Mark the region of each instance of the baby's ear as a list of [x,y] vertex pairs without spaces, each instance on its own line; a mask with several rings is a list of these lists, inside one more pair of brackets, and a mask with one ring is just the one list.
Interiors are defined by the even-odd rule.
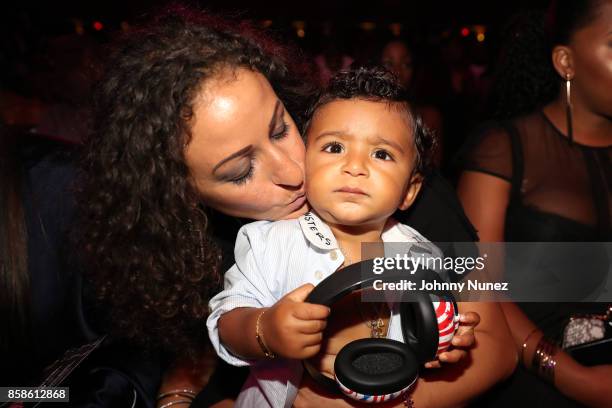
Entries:
[[418,194],[421,188],[423,181],[423,179],[419,174],[412,176],[412,177],[404,195],[403,199],[400,204],[398,208],[402,211],[408,209],[412,205]]

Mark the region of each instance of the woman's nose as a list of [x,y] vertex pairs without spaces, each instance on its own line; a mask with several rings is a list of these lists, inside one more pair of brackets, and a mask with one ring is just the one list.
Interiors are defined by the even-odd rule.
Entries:
[[303,163],[297,161],[284,151],[280,150],[272,156],[272,180],[275,184],[294,188],[298,188],[302,186],[304,182],[304,168]]

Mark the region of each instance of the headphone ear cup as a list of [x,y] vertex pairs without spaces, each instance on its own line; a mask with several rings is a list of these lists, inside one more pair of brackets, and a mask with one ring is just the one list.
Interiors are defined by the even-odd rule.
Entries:
[[380,402],[396,397],[400,394],[406,392],[418,377],[418,369],[419,363],[415,354],[408,345],[398,341],[382,338],[367,338],[354,341],[342,348],[336,357],[334,365],[335,376],[343,393],[352,398],[368,402]]
[[430,295],[422,293],[415,293],[416,301],[412,302],[402,302],[400,307],[402,328],[405,342],[414,350],[420,365],[435,359],[438,350],[439,336],[438,323],[436,313],[433,304],[433,300]]

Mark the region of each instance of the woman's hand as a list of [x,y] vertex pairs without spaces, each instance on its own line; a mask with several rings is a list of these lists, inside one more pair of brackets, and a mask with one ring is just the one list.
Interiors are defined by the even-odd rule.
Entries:
[[338,394],[333,395],[323,391],[306,372],[304,374],[297,396],[292,407],[301,408],[315,407],[319,408],[323,407],[336,408],[347,408],[351,407],[348,401]]
[[478,313],[474,312],[461,313],[459,317],[460,325],[455,335],[452,340],[453,349],[449,351],[444,352],[439,355],[437,360],[431,361],[425,364],[425,368],[437,368],[441,367],[441,362],[446,363],[456,363],[462,360],[467,354],[468,350],[475,345],[474,329],[480,322],[480,317]]
[[610,391],[612,388],[612,365],[598,365],[600,366],[585,367],[585,385],[593,390],[589,400],[585,401],[588,405],[595,407],[612,407],[612,399],[610,396]]
[[[331,394],[320,387],[309,375],[305,373],[303,378],[296,398],[293,405],[294,408],[360,408],[372,407],[383,408],[405,408],[405,399],[401,397],[382,403],[370,404],[372,403],[362,403],[348,399],[339,394]],[[416,406],[420,407],[426,406],[422,398]]]
[[[158,399],[157,404],[158,407],[173,401],[181,401],[193,399],[201,390],[208,381],[208,379],[214,370],[216,361],[216,355],[212,353],[207,353],[197,362],[188,359],[175,362],[163,375],[162,383],[157,395],[167,394],[167,396]],[[178,395],[177,392],[188,390],[194,395]]]
[[600,365],[590,367],[579,365],[578,369],[574,370],[576,383],[568,391],[566,395],[587,406],[601,408],[612,407],[612,399],[610,396],[610,391],[612,388],[612,365]]

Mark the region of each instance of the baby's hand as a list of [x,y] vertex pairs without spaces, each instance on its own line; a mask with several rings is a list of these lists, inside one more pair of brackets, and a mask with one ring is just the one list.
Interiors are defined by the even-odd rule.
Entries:
[[320,349],[324,330],[327,324],[326,320],[331,310],[326,306],[303,302],[314,287],[312,284],[306,284],[297,288],[283,297],[261,317],[262,334],[269,349],[276,354],[282,357],[296,359],[307,359],[317,354]]

